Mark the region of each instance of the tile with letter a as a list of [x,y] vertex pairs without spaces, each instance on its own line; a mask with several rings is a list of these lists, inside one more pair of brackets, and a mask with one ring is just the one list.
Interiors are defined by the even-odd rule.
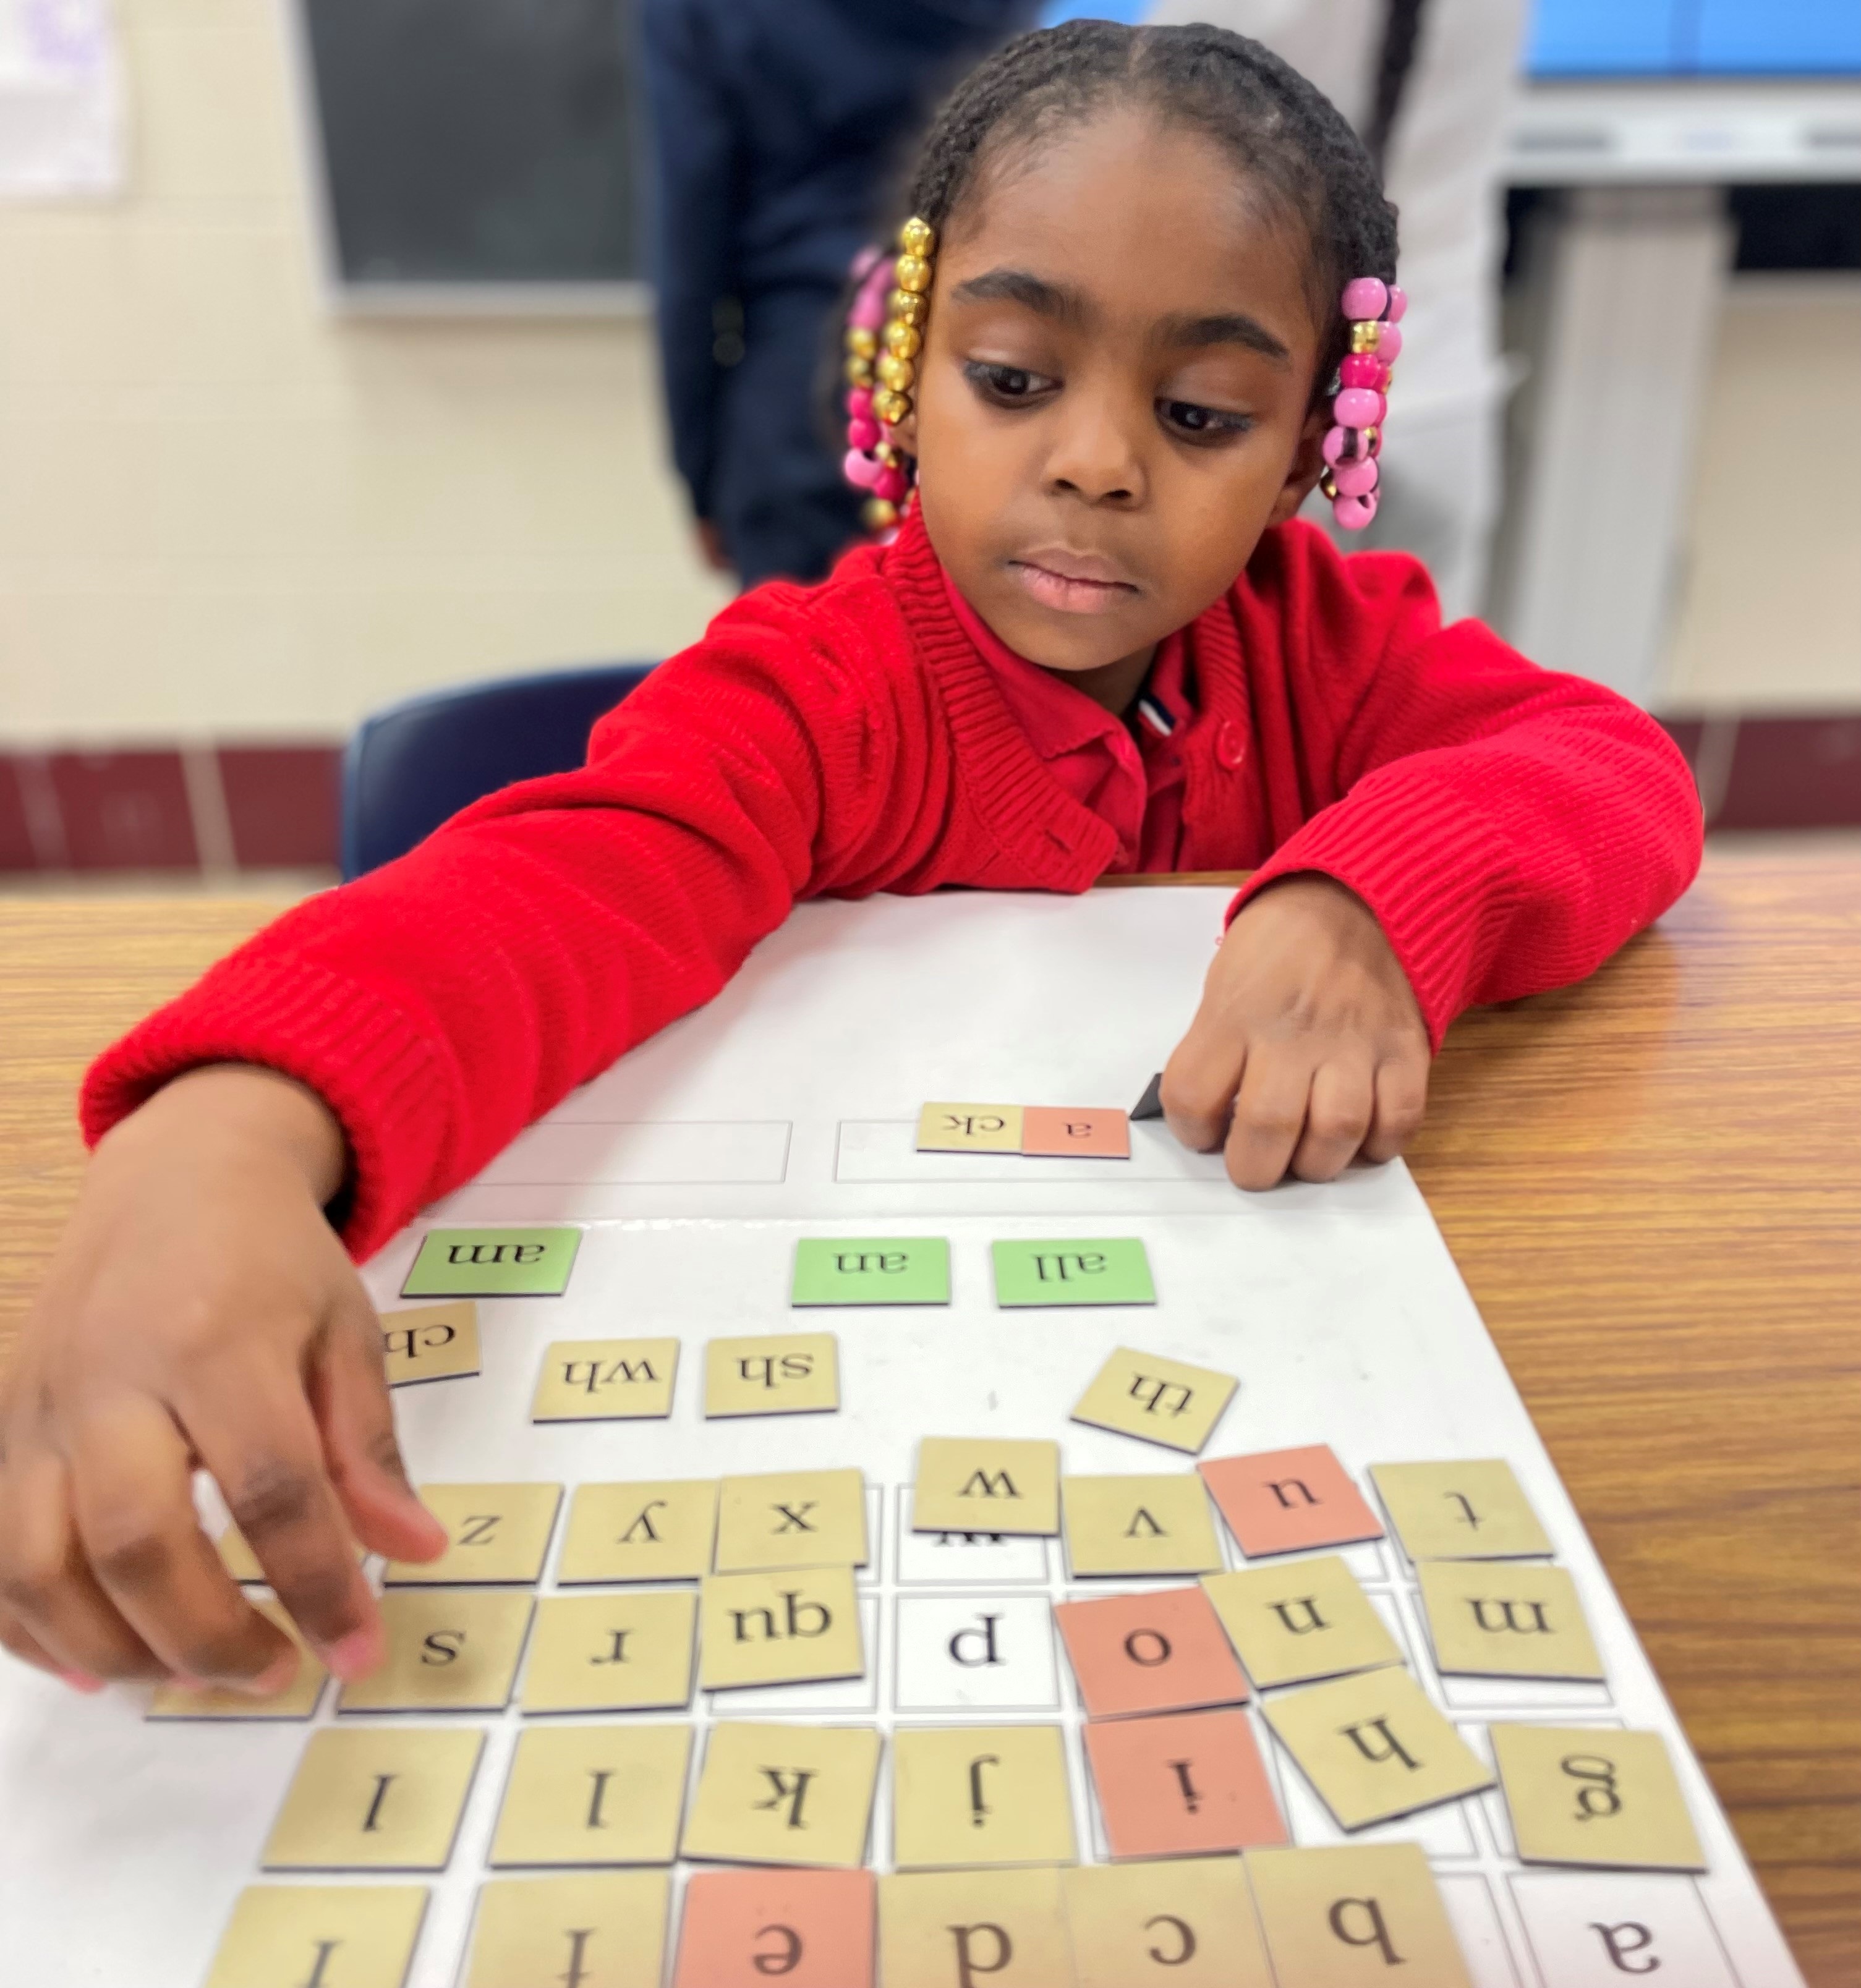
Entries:
[[1130,1141],[1128,1116],[1122,1109],[1028,1107],[1024,1110],[1021,1151],[1029,1157],[1130,1158]]
[[712,1568],[719,1491],[716,1479],[584,1484],[574,1493],[556,1577],[564,1586],[700,1578]]
[[267,1842],[262,1861],[266,1870],[442,1870],[448,1862],[458,1822],[479,1761],[483,1735],[475,1729],[323,1728],[312,1734]]
[[1386,1668],[1306,1687],[1262,1701],[1267,1722],[1341,1827],[1350,1830],[1468,1795],[1493,1785],[1494,1777],[1403,1668]]
[[998,1241],[990,1246],[996,1300],[1002,1307],[1152,1305],[1157,1301],[1144,1244],[1138,1239],[1065,1239],[1055,1240]]
[[880,1759],[881,1739],[875,1728],[744,1721],[722,1723],[712,1728],[698,1787],[681,1841],[681,1856],[692,1860],[853,1869],[865,1861]]
[[1192,1455],[1203,1447],[1239,1384],[1232,1376],[1126,1347],[1114,1351],[1072,1411],[1071,1420],[1132,1436]]
[[900,1712],[1058,1711],[1060,1705],[1051,1611],[1045,1595],[974,1594],[901,1595],[897,1602],[896,1706]]
[[840,1407],[837,1342],[833,1334],[813,1332],[713,1340],[706,1345],[704,1414],[707,1418],[834,1412]]
[[1663,1738],[1654,1731],[1494,1724],[1490,1732],[1518,1855],[1524,1862],[1620,1869],[1703,1871],[1707,1863]]
[[538,1988],[538,1984],[574,1983],[576,1988],[660,1988],[669,1912],[670,1878],[662,1871],[637,1871],[563,1877],[492,1880],[480,1888],[463,1988]]
[[1510,1466],[1502,1459],[1372,1465],[1369,1472],[1405,1553],[1411,1561],[1526,1558],[1551,1555],[1553,1547]]
[[1019,1105],[931,1102],[920,1108],[915,1148],[919,1152],[1020,1152],[1024,1113]]
[[1285,1843],[1288,1837],[1247,1714],[1233,1708],[1125,1720],[1091,1722],[1084,1737],[1110,1851],[1114,1859],[1162,1858],[1237,1850],[1250,1845]]
[[272,1984],[316,1982],[320,1988],[404,1988],[429,1895],[425,1885],[261,1885],[248,1886],[239,1896],[204,1988],[272,1988]]
[[478,1374],[480,1370],[480,1344],[476,1305],[468,1300],[387,1312],[379,1316],[386,1378],[391,1387]]
[[530,1414],[533,1422],[665,1418],[672,1413],[679,1351],[677,1338],[560,1341],[546,1348]]
[[1329,1556],[1205,1576],[1203,1584],[1248,1675],[1259,1689],[1311,1682],[1402,1663],[1403,1653],[1342,1557]]
[[1076,1846],[1062,1730],[1058,1726],[1033,1724],[960,1728],[901,1728],[894,1731],[893,1861],[900,1870],[945,1869],[959,1867],[1070,1864],[1076,1860]]
[[577,1227],[431,1230],[424,1239],[400,1293],[404,1297],[480,1297],[560,1295],[567,1288],[583,1232]]
[[[1650,1978],[1656,1988],[1741,1988],[1694,1880],[1684,1876],[1540,1871],[1513,1877],[1510,1883],[1542,1981],[1557,1988],[1622,1988],[1629,1981]],[[1742,1988],[1765,1988],[1748,1979]]]
[[1606,1674],[1569,1572],[1554,1565],[1532,1563],[1424,1562],[1417,1570],[1436,1665],[1443,1675],[1602,1682]]
[[1278,1554],[1377,1540],[1384,1535],[1380,1521],[1328,1445],[1322,1445],[1207,1460],[1199,1466],[1205,1483],[1243,1554],[1251,1560]]
[[762,1988],[770,1978],[779,1978],[787,1988],[873,1988],[877,1885],[871,1871],[777,1869],[696,1872],[687,1885],[673,1988]]
[[1174,1988],[1273,1988],[1272,1980],[1242,1861],[1226,1856],[1115,1865],[1078,1866],[1064,1871],[1063,1885],[1078,1988],[1139,1988],[1152,1983]]
[[303,1720],[313,1716],[327,1676],[327,1669],[306,1645],[296,1623],[276,1601],[259,1598],[251,1604],[292,1641],[299,1653],[299,1668],[293,1679],[281,1691],[263,1699],[223,1688],[191,1690],[169,1682],[155,1689],[146,1716],[151,1720]]
[[948,1240],[939,1238],[801,1238],[797,1243],[790,1302],[793,1307],[888,1305],[947,1305],[950,1301],[949,1254]]
[[386,1587],[492,1584],[532,1585],[540,1579],[562,1493],[560,1484],[530,1483],[485,1484],[424,1484],[417,1487],[422,1502],[447,1530],[449,1543],[445,1553],[432,1562],[391,1562],[383,1576]]
[[1201,1588],[1193,1587],[1058,1604],[1053,1611],[1089,1718],[1096,1719],[1237,1704],[1249,1697],[1249,1688],[1214,1608]]
[[1059,1446],[1051,1441],[927,1437],[920,1439],[912,1503],[912,1530],[922,1533],[982,1533],[1013,1537],[1057,1535],[1059,1526]]
[[721,1479],[714,1567],[719,1574],[770,1571],[787,1568],[864,1566],[869,1558],[865,1486],[860,1470],[846,1469],[726,1476]]
[[389,1591],[379,1604],[388,1644],[386,1660],[373,1675],[344,1684],[337,1704],[343,1713],[394,1711],[498,1711],[507,1706],[535,1603],[529,1594],[466,1589]]
[[783,1572],[712,1575],[703,1582],[701,1594],[700,1685],[706,1691],[863,1676],[865,1668],[864,1640],[853,1574],[850,1569],[832,1568]]
[[1426,1858],[1417,1844],[1400,1843],[1386,1845],[1250,1851],[1245,1861],[1279,1988],[1348,1988],[1400,1980],[1424,1988],[1474,1988]]
[[878,1881],[880,1977],[885,1988],[1072,1988],[1073,1979],[1060,1870],[1042,1868],[1020,1871],[974,1869],[888,1875]]
[[678,1709],[690,1704],[695,1667],[697,1598],[692,1589],[658,1591],[627,1590],[599,1594],[553,1594],[541,1598],[521,1691],[520,1706],[526,1714]]
[[519,1736],[488,1861],[493,1868],[668,1865],[675,1856],[694,1729],[688,1724],[621,1724],[526,1726]]
[[1223,1563],[1211,1513],[1200,1480],[1192,1471],[1172,1475],[1067,1477],[1061,1483],[1069,1572],[1077,1577],[1194,1575],[1219,1570]]

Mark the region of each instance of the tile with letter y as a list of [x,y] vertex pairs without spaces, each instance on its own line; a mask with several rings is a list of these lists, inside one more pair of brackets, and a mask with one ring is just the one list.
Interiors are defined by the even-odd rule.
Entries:
[[900,1870],[942,1869],[964,1866],[1069,1864],[1076,1860],[1076,1844],[1062,1732],[1058,1726],[1030,1724],[958,1728],[902,1728],[894,1732],[893,1861]]
[[787,1988],[874,1988],[876,1884],[870,1870],[754,1869],[696,1872],[688,1880],[673,1988],[762,1988],[770,1978],[779,1978]]
[[1251,1681],[1260,1689],[1311,1682],[1403,1663],[1403,1653],[1389,1630],[1341,1556],[1329,1556],[1205,1576],[1202,1584]]
[[1250,1851],[1245,1861],[1279,1988],[1345,1988],[1345,1984],[1403,1980],[1424,1988],[1474,1988],[1434,1878],[1419,1845],[1401,1843],[1386,1845]]
[[558,1483],[525,1482],[486,1484],[422,1484],[417,1488],[422,1503],[448,1531],[448,1547],[431,1562],[391,1562],[383,1574],[385,1586],[533,1585],[540,1579],[563,1490]]
[[1489,1729],[1518,1856],[1526,1863],[1654,1871],[1702,1871],[1707,1865],[1664,1740],[1659,1732],[1496,1724]]
[[425,1885],[261,1885],[249,1886],[239,1894],[204,1988],[262,1988],[271,1983],[306,1983],[321,1980],[326,1988],[404,1988],[430,1894]]
[[697,1595],[686,1588],[668,1591],[623,1590],[604,1593],[545,1595],[540,1600],[519,1701],[525,1714],[681,1709],[691,1702],[695,1658]]
[[694,1729],[687,1723],[529,1726],[519,1734],[500,1807],[489,1861],[495,1868],[671,1865],[676,1854]]
[[387,1639],[386,1659],[373,1674],[344,1684],[337,1703],[342,1713],[411,1711],[496,1712],[507,1706],[535,1605],[530,1594],[458,1588],[396,1590],[383,1594],[379,1604]]
[[1382,1523],[1328,1445],[1321,1445],[1206,1460],[1197,1467],[1243,1554],[1251,1560],[1290,1552],[1374,1540],[1384,1536]]
[[880,1760],[881,1740],[875,1728],[744,1721],[722,1723],[712,1728],[698,1787],[681,1841],[681,1855],[692,1860],[853,1868],[865,1861]]
[[1084,1742],[1111,1854],[1116,1860],[1203,1854],[1287,1841],[1287,1834],[1247,1715],[1236,1708],[1122,1720],[1091,1722],[1085,1729]]
[[1239,1385],[1235,1377],[1127,1347],[1115,1350],[1071,1412],[1074,1422],[1130,1435],[1192,1455],[1203,1447]]
[[1542,1563],[1428,1562],[1419,1566],[1418,1576],[1436,1665],[1443,1675],[1603,1682],[1606,1672],[1581,1607],[1575,1581],[1565,1569]]
[[443,1870],[449,1861],[457,1828],[479,1761],[484,1736],[469,1728],[371,1728],[322,1729],[312,1734],[268,1840],[261,1860],[265,1870]]
[[661,1871],[631,1871],[560,1877],[492,1880],[480,1888],[463,1988],[538,1988],[539,1983],[575,1983],[577,1988],[659,1988],[662,1976],[670,1901],[670,1875]]
[[927,1237],[804,1239],[798,1240],[790,1294],[790,1304],[795,1307],[882,1305],[947,1305],[950,1301],[949,1251],[946,1239]]
[[717,1479],[584,1483],[574,1493],[557,1577],[563,1586],[698,1579],[711,1570],[719,1504]]
[[999,1241],[990,1245],[996,1301],[1003,1307],[1155,1304],[1156,1293],[1144,1243],[1139,1239]]
[[560,1295],[566,1291],[583,1233],[578,1227],[430,1230],[423,1239],[400,1293],[404,1297],[478,1297]]
[[1235,1856],[1073,1867],[1062,1874],[1077,1988],[1135,1988],[1152,1981],[1176,1988],[1274,1988],[1242,1860]]
[[878,1881],[880,1977],[885,1988],[1072,1988],[1073,1978],[1060,1870],[1050,1868],[1015,1871],[969,1868],[935,1872],[895,1872]]

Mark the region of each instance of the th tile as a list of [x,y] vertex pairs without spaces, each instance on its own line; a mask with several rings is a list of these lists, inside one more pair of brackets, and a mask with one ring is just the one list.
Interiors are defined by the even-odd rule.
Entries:
[[1134,1436],[1193,1456],[1204,1445],[1239,1385],[1235,1377],[1126,1347],[1115,1350],[1071,1412],[1073,1421]]
[[434,1380],[475,1375],[480,1371],[481,1354],[476,1305],[469,1300],[388,1311],[379,1316],[384,1365],[388,1385],[396,1387]]
[[425,1235],[401,1292],[403,1297],[481,1297],[561,1294],[567,1288],[583,1232],[577,1227],[530,1229],[439,1229]]
[[1223,1564],[1210,1510],[1199,1479],[1191,1471],[1170,1475],[1067,1477],[1061,1482],[1068,1562],[1071,1574],[1078,1577],[1193,1575],[1218,1570]]
[[1191,1587],[1058,1604],[1053,1610],[1088,1715],[1095,1719],[1238,1704],[1249,1697],[1249,1688],[1215,1609],[1200,1587]]
[[1198,1468],[1243,1554],[1250,1559],[1382,1538],[1383,1526],[1328,1445],[1321,1445],[1207,1460]]
[[423,1504],[446,1529],[449,1545],[441,1557],[427,1563],[390,1563],[383,1576],[387,1587],[534,1584],[540,1581],[562,1493],[558,1483],[523,1483],[483,1484],[423,1484],[417,1488]]
[[672,1413],[679,1351],[678,1339],[661,1338],[561,1341],[546,1347],[530,1412],[535,1422],[665,1418]]
[[584,1484],[574,1493],[557,1575],[563,1585],[698,1579],[711,1569],[716,1523],[718,1486],[716,1479]]
[[917,1531],[1017,1537],[1057,1535],[1059,1530],[1059,1446],[1049,1440],[925,1437],[920,1440],[912,1503],[912,1528]]
[[[269,1988],[269,1984],[309,1983],[323,1973],[323,1988],[403,1988],[428,1900],[428,1888],[418,1885],[249,1885],[239,1895],[205,1988]],[[331,1973],[331,1963],[340,1955],[340,1971]]]
[[1085,1745],[1110,1852],[1115,1860],[1203,1854],[1287,1841],[1287,1834],[1247,1716],[1232,1708],[1125,1720],[1091,1722],[1084,1730]]
[[494,1868],[668,1865],[676,1854],[692,1739],[689,1724],[611,1724],[527,1726],[519,1736],[488,1861]]
[[797,1242],[790,1300],[793,1307],[898,1305],[946,1305],[951,1301],[949,1242],[940,1238],[909,1238],[802,1239]]
[[1155,1304],[1156,1294],[1144,1244],[1138,1239],[1000,1241],[990,1246],[996,1300],[1002,1307]]
[[578,1988],[660,1988],[670,1902],[670,1876],[662,1871],[635,1871],[562,1877],[492,1880],[480,1888],[463,1988],[537,1988],[540,1983],[575,1983]]
[[697,1791],[682,1834],[681,1854],[691,1860],[824,1868],[858,1868],[865,1858],[881,1753],[881,1737],[875,1727],[741,1721],[719,1722],[711,1731]]
[[780,1868],[695,1872],[687,1882],[674,1988],[763,1988],[772,1977],[787,1988],[873,1988],[877,1885],[871,1871]]
[[484,1736],[476,1730],[456,1728],[323,1728],[312,1733],[262,1854],[265,1870],[442,1871],[449,1860],[458,1825],[477,1767]]
[[1253,1683],[1262,1690],[1403,1663],[1403,1654],[1382,1619],[1341,1556],[1327,1556],[1206,1576],[1203,1585]]

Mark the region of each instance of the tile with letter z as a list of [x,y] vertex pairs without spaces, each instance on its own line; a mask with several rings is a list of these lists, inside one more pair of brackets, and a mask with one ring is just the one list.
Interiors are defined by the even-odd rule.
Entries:
[[425,1885],[256,1885],[240,1892],[204,1988],[269,1988],[269,1984],[318,1982],[320,1988],[403,1988],[430,1895]]
[[885,1988],[1071,1988],[1073,1981],[1060,1870],[1039,1868],[1018,1871],[977,1869],[893,1873],[879,1879],[880,1978]]
[[964,1866],[1069,1864],[1075,1861],[1076,1847],[1062,1731],[1058,1726],[1029,1724],[959,1728],[901,1728],[894,1732],[893,1861],[900,1870],[942,1869]]
[[574,1493],[557,1577],[563,1586],[698,1579],[711,1570],[716,1525],[719,1486],[716,1479],[583,1484]]
[[537,1984],[574,1983],[577,1988],[659,1988],[662,1974],[670,1902],[670,1875],[659,1871],[633,1871],[561,1877],[492,1880],[480,1888],[464,1988],[537,1988]]
[[803,1239],[798,1240],[790,1303],[795,1307],[847,1306],[946,1305],[950,1302],[949,1253],[947,1239],[927,1237],[898,1238]]
[[447,1530],[449,1543],[446,1551],[432,1562],[391,1562],[384,1574],[387,1587],[491,1584],[533,1585],[540,1579],[563,1490],[558,1483],[526,1483],[489,1484],[423,1484],[417,1488],[422,1503]]
[[482,1297],[560,1295],[566,1291],[583,1232],[577,1227],[531,1229],[439,1229],[425,1235],[401,1291],[403,1297]]
[[693,1735],[692,1726],[684,1723],[605,1724],[528,1726],[519,1735],[502,1801],[489,1860],[493,1868],[669,1865],[675,1857]]
[[1153,1982],[1174,1988],[1274,1988],[1242,1861],[1224,1856],[1072,1868],[1062,1875],[1078,1988],[1131,1988]]
[[779,1977],[785,1988],[873,1988],[877,1885],[871,1871],[777,1868],[695,1872],[688,1881],[673,1988],[762,1988],[771,1977]]
[[1424,1988],[1474,1988],[1423,1851],[1413,1843],[1250,1851],[1244,1860],[1280,1988],[1345,1988],[1345,1984],[1402,1980]]
[[323,1728],[312,1734],[267,1841],[262,1861],[266,1871],[310,1870],[440,1871],[445,1868],[480,1755],[484,1736],[474,1729]]
[[665,1418],[672,1412],[680,1342],[674,1337],[607,1340],[557,1341],[546,1348],[530,1415],[536,1424],[567,1422]]
[[1115,1349],[1072,1411],[1071,1420],[1135,1437],[1192,1455],[1203,1447],[1239,1384],[1233,1376],[1125,1347]]
[[699,1861],[853,1868],[865,1861],[881,1754],[881,1738],[875,1728],[744,1721],[722,1722],[712,1728],[698,1787],[680,1844],[683,1858]]
[[1704,1871],[1707,1864],[1664,1740],[1658,1732],[1494,1724],[1490,1732],[1518,1855],[1524,1862],[1650,1871]]

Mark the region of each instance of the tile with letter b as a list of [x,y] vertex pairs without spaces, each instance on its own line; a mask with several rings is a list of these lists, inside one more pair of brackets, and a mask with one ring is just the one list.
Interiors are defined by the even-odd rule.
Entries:
[[479,1761],[483,1735],[473,1729],[324,1728],[312,1733],[264,1850],[261,1864],[266,1870],[442,1870],[449,1860],[457,1827]]
[[920,1439],[912,1503],[911,1529],[918,1532],[1023,1537],[1058,1534],[1060,1447],[1053,1441],[928,1437]]
[[915,1148],[919,1152],[1020,1152],[1024,1113],[1019,1105],[931,1102],[920,1108]]
[[840,1407],[837,1342],[833,1334],[810,1332],[713,1340],[706,1345],[704,1414],[707,1418],[834,1412]]
[[1561,1567],[1541,1563],[1424,1562],[1416,1570],[1436,1667],[1443,1675],[1601,1682],[1606,1676],[1570,1574]]
[[1622,1988],[1628,1981],[1649,1979],[1656,1988],[1758,1988],[1756,1984],[1734,1976],[1697,1884],[1688,1876],[1537,1871],[1511,1878],[1511,1888],[1543,1981],[1559,1988]]
[[1138,1239],[999,1241],[990,1245],[996,1301],[1003,1307],[1155,1304],[1156,1293],[1144,1244]]
[[697,1579],[711,1570],[716,1524],[718,1488],[716,1479],[589,1483],[576,1489],[556,1576],[563,1586]]
[[1121,1109],[1027,1107],[1023,1112],[1021,1151],[1029,1157],[1130,1158],[1130,1141],[1128,1114]]
[[1433,1560],[1487,1560],[1549,1556],[1554,1549],[1510,1466],[1502,1459],[1484,1460],[1387,1464],[1371,1466],[1370,1474],[1408,1559],[1417,1564]]
[[665,1418],[672,1413],[680,1345],[675,1337],[560,1341],[546,1347],[530,1411],[535,1423],[567,1422]]
[[1489,1729],[1518,1856],[1525,1863],[1578,1865],[1602,1868],[1704,1871],[1707,1865],[1664,1740],[1659,1732],[1495,1724]]
[[700,1685],[706,1691],[860,1677],[865,1672],[864,1639],[854,1577],[851,1569],[829,1568],[779,1572],[711,1575],[701,1590]]
[[1073,1421],[1133,1436],[1192,1455],[1203,1446],[1239,1385],[1234,1377],[1126,1347],[1115,1349],[1072,1411]]
[[269,1988],[269,1984],[316,1982],[320,1988],[404,1988],[430,1894],[425,1885],[249,1885],[239,1894],[204,1988]]
[[1060,1870],[1040,1868],[1022,1870],[963,1869],[936,1872],[896,1872],[881,1878],[878,1885],[880,1977],[885,1988],[1071,1988],[1073,1978]]
[[947,1305],[950,1301],[949,1251],[946,1239],[927,1237],[898,1238],[801,1239],[797,1242],[790,1303],[797,1307],[860,1305]]
[[1199,1479],[1191,1471],[1170,1475],[1066,1477],[1061,1481],[1064,1536],[1069,1571],[1078,1577],[1193,1575],[1219,1570],[1223,1562],[1210,1507]]
[[417,1488],[422,1503],[448,1531],[449,1543],[445,1553],[432,1562],[391,1562],[384,1574],[387,1587],[496,1584],[530,1585],[540,1581],[563,1490],[557,1483],[526,1483],[485,1484],[422,1484]]
[[387,1639],[387,1657],[380,1668],[369,1676],[344,1684],[337,1704],[342,1713],[398,1711],[498,1711],[507,1706],[535,1604],[529,1594],[466,1589],[389,1591],[379,1603]]
[[1205,1576],[1202,1584],[1251,1681],[1260,1689],[1311,1682],[1403,1663],[1403,1652],[1342,1557],[1328,1554],[1316,1558]]
[[688,1723],[528,1726],[519,1735],[488,1860],[493,1868],[668,1865],[675,1857],[694,1729]]
[[279,1692],[264,1699],[227,1689],[190,1690],[171,1682],[160,1684],[154,1692],[147,1716],[151,1720],[306,1720],[313,1715],[328,1675],[325,1667],[308,1648],[296,1623],[276,1601],[260,1598],[251,1604],[292,1641],[298,1651],[299,1668],[292,1682]]
[[1327,1444],[1207,1460],[1197,1467],[1243,1554],[1250,1558],[1380,1539],[1384,1529],[1366,1499]]
[[1248,1685],[1212,1604],[1199,1587],[1192,1587],[1057,1604],[1053,1610],[1088,1717],[1095,1719],[1239,1704],[1250,1696]]
[[476,1305],[467,1300],[382,1313],[379,1319],[387,1381],[390,1387],[477,1374],[480,1371],[481,1354]]
[[726,1476],[721,1479],[714,1567],[719,1574],[770,1571],[787,1568],[865,1565],[869,1557],[865,1490],[859,1469],[844,1469]]
[[1474,1988],[1424,1852],[1413,1843],[1377,1846],[1265,1849],[1247,1853],[1246,1865],[1279,1988],[1349,1988],[1350,1984],[1401,1980],[1431,1988]]
[[870,1870],[776,1868],[696,1872],[687,1882],[673,1988],[761,1988],[772,1976],[788,1988],[873,1988],[877,1885]]
[[590,1875],[492,1880],[480,1888],[463,1988],[538,1988],[538,1984],[574,1983],[577,1988],[659,1988],[662,1976],[670,1901],[670,1875],[660,1871],[630,1871]]
[[583,1232],[577,1227],[531,1229],[437,1229],[426,1233],[401,1291],[403,1297],[479,1297],[561,1295],[567,1286]]
[[900,1870],[943,1869],[959,1867],[1071,1864],[1077,1855],[1062,1732],[1059,1726],[1030,1724],[958,1728],[901,1728],[894,1731],[893,1861]]
[[711,1731],[697,1790],[681,1841],[681,1856],[692,1860],[825,1868],[857,1868],[865,1860],[880,1760],[881,1739],[876,1728],[745,1721],[719,1723]]
[[1108,1846],[1113,1859],[1161,1858],[1234,1851],[1251,1845],[1285,1843],[1288,1836],[1247,1715],[1236,1708],[1123,1720],[1091,1722],[1084,1737]]
[[1077,1988],[1134,1988],[1152,1982],[1176,1988],[1274,1988],[1242,1861],[1234,1856],[1113,1865],[1078,1866],[1062,1873]]
[[695,1656],[697,1595],[686,1589],[549,1595],[541,1598],[521,1691],[521,1709],[527,1714],[680,1709],[691,1702]]
[[1263,1700],[1263,1710],[1272,1729],[1340,1826],[1348,1831],[1463,1797],[1492,1786],[1495,1777],[1403,1668],[1385,1668],[1309,1686]]

